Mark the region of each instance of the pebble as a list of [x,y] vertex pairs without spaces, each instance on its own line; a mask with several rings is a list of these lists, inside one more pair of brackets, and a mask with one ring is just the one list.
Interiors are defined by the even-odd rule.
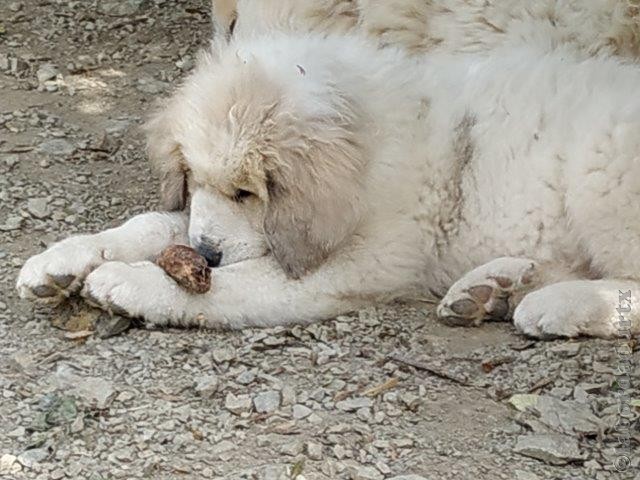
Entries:
[[518,438],[514,451],[517,453],[540,460],[546,463],[554,465],[564,465],[571,462],[585,459],[581,453],[576,439],[567,435],[553,434],[539,434],[537,435],[522,436]]
[[428,480],[427,478],[417,475],[401,475],[403,476],[398,476],[388,479],[391,480]]
[[276,391],[268,391],[260,393],[255,397],[253,401],[255,409],[258,413],[271,413],[275,411],[279,408],[281,399],[280,392]]
[[241,395],[237,396],[232,393],[228,393],[225,399],[225,408],[232,413],[239,415],[244,413],[248,413],[251,409],[252,403],[251,397],[247,395]]
[[23,466],[27,468],[32,468],[36,464],[41,462],[48,458],[50,454],[48,450],[43,448],[35,448],[27,450],[21,454],[17,457],[17,461]]
[[372,467],[364,466],[356,469],[352,472],[351,476],[352,480],[383,480],[384,476],[376,469]]
[[57,68],[51,64],[43,64],[37,69],[36,76],[39,84],[42,84],[47,81],[56,79],[59,72]]
[[279,450],[283,455],[291,456],[294,457],[301,454],[304,449],[304,443],[298,440],[293,441],[289,442],[282,445]]
[[323,456],[323,447],[321,444],[313,442],[308,442],[306,448],[308,457],[312,460],[316,460],[317,461],[322,460]]
[[37,150],[41,153],[54,156],[68,156],[74,153],[75,147],[72,143],[65,139],[61,138],[55,138],[43,142],[39,145]]
[[19,473],[22,469],[22,467],[18,461],[17,457],[13,455],[9,454],[3,454],[0,458],[0,474],[15,474]]
[[195,390],[197,394],[203,397],[210,398],[215,394],[218,389],[219,383],[218,378],[212,375],[204,375],[206,376],[197,377],[195,380]]
[[39,219],[43,219],[48,218],[51,214],[49,206],[51,204],[47,198],[32,198],[28,200],[27,207],[27,211],[34,217]]
[[293,408],[293,417],[298,420],[301,420],[306,418],[310,415],[311,415],[313,411],[309,408],[305,406],[300,404],[296,404]]
[[335,406],[339,409],[347,412],[356,411],[362,408],[370,408],[373,404],[372,400],[364,397],[349,399],[338,402]]

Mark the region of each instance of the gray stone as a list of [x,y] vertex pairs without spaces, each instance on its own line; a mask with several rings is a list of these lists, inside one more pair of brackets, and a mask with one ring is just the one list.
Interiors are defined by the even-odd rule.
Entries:
[[47,198],[32,198],[28,200],[27,206],[27,210],[31,216],[40,219],[44,219],[50,217],[51,213],[49,206],[50,202]]
[[47,81],[56,79],[59,72],[57,68],[51,64],[43,64],[37,69],[36,76],[39,84],[42,84]]
[[258,413],[271,413],[275,411],[279,408],[281,399],[280,392],[276,391],[266,391],[268,392],[263,392],[257,395],[256,396],[253,401],[255,409]]
[[3,454],[0,458],[0,474],[7,474],[7,475],[19,473],[22,469],[22,467],[18,461],[17,457],[13,455],[9,454]]
[[38,448],[34,449],[27,450],[21,454],[17,457],[17,461],[23,466],[27,468],[32,468],[36,464],[41,462],[48,458],[50,454],[48,450],[44,448]]
[[114,0],[112,1],[107,1],[99,2],[99,9],[101,13],[111,16],[124,17],[134,15],[139,11],[145,2],[145,0]]
[[206,376],[197,377],[195,380],[195,389],[196,393],[203,397],[211,397],[215,394],[218,389],[219,382],[216,376],[210,375],[204,375]]
[[516,480],[540,480],[540,477],[532,473],[526,471],[520,470],[515,470]]
[[336,404],[336,407],[341,410],[349,412],[358,410],[362,408],[370,408],[373,404],[372,400],[364,397],[348,399],[347,400],[341,401]]
[[225,399],[225,408],[232,413],[239,415],[244,413],[248,413],[251,409],[252,401],[250,396],[246,395],[241,395],[237,396],[232,393],[228,393]]
[[108,407],[117,394],[112,382],[98,377],[90,377],[84,378],[78,377],[76,385],[72,390],[72,394],[80,397],[91,406],[100,409],[104,409]]
[[376,469],[372,467],[366,466],[362,466],[356,469],[352,469],[351,476],[352,480],[383,480],[384,476]]
[[388,479],[391,480],[429,480],[424,477],[417,475],[401,475],[403,476],[398,476]]
[[306,418],[310,415],[311,415],[312,411],[311,409],[305,406],[300,404],[296,404],[293,408],[293,417],[298,420],[300,420]]
[[597,434],[600,430],[602,426],[601,422],[591,411],[590,406],[571,400],[563,400],[547,395],[515,395],[510,399],[510,403],[520,411],[525,411],[529,410],[535,413],[538,421],[552,429],[561,433],[572,434],[578,433],[583,434]]
[[546,463],[554,465],[564,465],[572,461],[583,460],[583,456],[580,451],[577,440],[566,435],[554,434],[542,435],[536,435],[522,436],[518,438],[514,451],[517,453],[540,460]]
[[24,222],[24,218],[17,216],[11,216],[6,219],[4,224],[0,225],[0,231],[9,231],[20,230]]
[[55,138],[46,141],[42,143],[38,146],[38,151],[44,154],[56,156],[66,156],[70,155],[75,151],[75,147],[68,141],[64,139],[60,138]]
[[316,460],[317,461],[322,460],[323,456],[323,447],[321,444],[313,442],[308,442],[306,448],[308,457],[312,460]]
[[295,440],[288,443],[282,445],[279,450],[282,454],[294,457],[301,454],[304,449],[304,445],[301,441]]

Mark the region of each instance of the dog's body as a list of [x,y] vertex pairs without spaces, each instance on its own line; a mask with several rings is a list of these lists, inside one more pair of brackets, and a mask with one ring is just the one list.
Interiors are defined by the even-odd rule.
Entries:
[[[239,328],[320,320],[370,304],[430,290],[448,292],[438,308],[439,317],[453,324],[477,325],[488,317],[512,317],[521,330],[533,336],[586,334],[612,337],[621,331],[640,333],[640,320],[635,306],[625,318],[631,322],[619,324],[616,308],[627,308],[627,293],[640,296],[640,135],[640,101],[637,97],[640,69],[611,59],[576,60],[562,49],[550,54],[538,49],[505,49],[486,56],[432,55],[417,61],[394,49],[377,50],[353,35],[324,36],[273,34],[236,41],[203,59],[194,75],[150,126],[151,155],[161,164],[167,206],[187,206],[186,190],[191,192],[189,213],[148,214],[112,231],[65,241],[26,262],[17,284],[22,295],[46,300],[59,299],[84,284],[83,295],[104,308],[146,319],[148,324]],[[200,251],[222,254],[222,266],[214,271],[212,292],[197,297],[180,290],[150,259],[173,242],[189,242]]]
[[635,0],[377,0],[212,0],[216,29],[223,37],[234,31],[236,35],[245,36],[274,31],[353,33],[364,34],[381,46],[400,47],[412,54],[443,52],[485,53],[504,46],[535,45],[538,49],[552,50],[559,46],[567,46],[576,54],[591,56],[597,54],[637,58],[640,53],[640,3]]

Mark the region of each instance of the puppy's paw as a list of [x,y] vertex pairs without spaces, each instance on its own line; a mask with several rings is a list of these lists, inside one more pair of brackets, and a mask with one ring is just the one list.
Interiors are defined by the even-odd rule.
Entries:
[[[514,313],[514,325],[526,335],[537,338],[574,337],[582,335],[606,338],[616,337],[620,332],[620,315],[616,310],[620,305],[617,285],[604,281],[573,281],[554,284],[528,294],[517,307]],[[632,329],[636,334],[638,330],[637,314],[634,312],[626,317],[633,325]]]
[[479,326],[484,320],[491,319],[503,320],[510,318],[517,300],[521,298],[522,292],[528,291],[535,283],[538,267],[536,263],[530,260],[514,258],[500,258],[479,267],[466,274],[452,286],[438,306],[437,311],[438,318],[442,323],[452,326]]
[[54,245],[44,252],[28,259],[20,271],[16,286],[21,298],[26,298],[42,303],[55,304],[59,303],[81,288],[83,280],[94,268],[108,260],[108,253],[89,237],[81,236],[67,239]]
[[108,262],[96,269],[86,278],[82,294],[89,303],[112,313],[129,317],[143,319],[147,326],[168,324],[178,322],[185,314],[187,294],[176,285],[165,273],[160,267],[150,262],[141,262],[130,264],[119,262]]

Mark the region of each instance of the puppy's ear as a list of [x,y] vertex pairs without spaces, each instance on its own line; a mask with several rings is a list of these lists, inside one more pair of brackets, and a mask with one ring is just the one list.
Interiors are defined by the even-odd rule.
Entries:
[[221,38],[228,41],[233,34],[237,18],[237,6],[238,0],[212,0],[212,15],[214,26],[214,38],[218,39]]
[[289,142],[290,150],[277,159],[267,159],[267,184],[268,198],[264,222],[264,231],[273,254],[287,275],[292,278],[299,278],[318,267],[353,234],[364,213],[362,179],[365,166],[365,155],[350,115],[332,115],[306,122],[307,134]]
[[188,189],[186,173],[186,164],[180,150],[180,146],[176,141],[171,126],[171,118],[170,109],[167,107],[159,112],[148,121],[144,128],[147,134],[147,151],[154,170],[158,173],[161,183],[161,204],[163,209],[170,211],[179,211],[185,209],[188,198]]

